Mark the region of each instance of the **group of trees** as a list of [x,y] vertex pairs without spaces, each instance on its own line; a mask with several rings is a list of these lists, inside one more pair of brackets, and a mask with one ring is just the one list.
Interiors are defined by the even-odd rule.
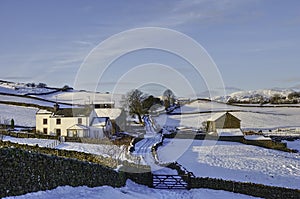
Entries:
[[264,97],[261,95],[256,95],[246,98],[248,99],[243,99],[229,98],[227,102],[229,104],[235,104],[233,103],[239,104],[237,103],[243,104],[241,103],[248,104],[268,104],[266,103],[275,104],[295,104],[300,103],[300,92],[293,92],[288,95],[289,96],[284,96],[277,93],[271,96],[270,98]]
[[66,91],[73,90],[73,88],[67,85],[66,85],[62,87],[61,90],[62,91]]
[[262,104],[269,103],[269,100],[260,95],[254,95],[256,96],[249,97],[245,99],[244,98],[240,99],[238,98],[234,98],[230,97],[227,101],[227,104]]
[[288,99],[292,100],[297,99],[299,99],[300,97],[300,92],[293,92],[288,95]]
[[163,94],[163,100],[152,95],[148,95],[137,89],[134,89],[126,94],[125,104],[124,102],[125,109],[127,109],[131,115],[137,115],[140,123],[142,123],[142,115],[147,114],[150,112],[155,110],[157,106],[161,106],[164,105],[166,110],[167,109],[175,103],[175,96],[173,92],[169,89],[166,90]]
[[270,99],[270,103],[273,104],[296,104],[300,102],[300,92],[294,92],[290,93],[287,97],[285,96],[283,96],[279,94],[274,94]]
[[31,83],[27,83],[26,86],[29,87],[36,88],[34,87],[40,88],[44,88],[48,86],[44,83],[37,83],[39,84]]

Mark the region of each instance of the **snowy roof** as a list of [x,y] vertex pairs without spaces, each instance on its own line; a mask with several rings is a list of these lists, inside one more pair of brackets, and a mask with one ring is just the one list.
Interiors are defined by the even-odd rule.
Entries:
[[108,117],[95,117],[94,119],[93,117],[92,126],[105,126],[108,119]]
[[86,117],[90,115],[93,109],[89,107],[85,107],[87,108],[68,108],[60,109],[53,114],[56,116],[73,117],[75,117],[86,116]]
[[244,136],[241,130],[239,129],[217,129],[217,132],[218,136]]
[[241,120],[239,119],[230,113],[228,112],[220,112],[222,113],[217,113],[207,120],[208,121],[215,121],[227,114],[229,114],[236,118],[236,119]]
[[39,109],[36,114],[52,114],[52,112],[47,110],[41,109]]
[[103,108],[99,109],[95,109],[95,111],[98,117],[108,117],[113,120],[114,120],[118,117],[119,117],[122,111],[121,109],[117,108]]
[[244,139],[249,140],[271,140],[271,138],[269,137],[265,137],[261,135],[248,135],[244,137],[246,138]]
[[208,121],[215,121],[227,113],[221,112],[221,113],[217,113],[207,120]]
[[113,101],[93,101],[94,104],[115,104],[115,102]]
[[68,128],[68,130],[88,130],[88,127],[80,124],[76,124]]

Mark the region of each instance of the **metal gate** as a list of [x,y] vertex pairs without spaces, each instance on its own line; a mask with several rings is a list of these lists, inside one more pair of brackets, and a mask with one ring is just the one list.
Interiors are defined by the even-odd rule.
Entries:
[[[189,176],[187,175],[182,176],[180,175],[153,175],[153,188],[160,189],[189,189]],[[186,181],[184,180],[185,178],[186,180]]]

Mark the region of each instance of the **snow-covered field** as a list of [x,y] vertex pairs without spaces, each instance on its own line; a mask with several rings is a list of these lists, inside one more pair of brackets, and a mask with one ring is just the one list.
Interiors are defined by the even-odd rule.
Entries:
[[35,93],[39,94],[40,93],[44,93],[48,92],[55,91],[55,89],[41,88],[28,86],[26,83],[20,83],[8,82],[4,82],[0,81],[0,92],[13,94],[17,94],[22,95],[30,93]]
[[298,151],[299,154],[300,152],[300,139],[296,139],[298,140],[290,141],[284,141],[282,142],[287,143],[287,147],[291,149],[294,149]]
[[128,152],[127,148],[125,145],[119,146],[111,144],[112,145],[102,144],[89,144],[85,143],[67,142],[63,142],[59,144],[58,141],[56,140],[45,139],[29,138],[17,138],[8,136],[4,136],[4,141],[9,141],[15,143],[31,145],[37,145],[37,144],[41,147],[47,147],[51,146],[51,147],[56,144],[58,144],[59,145],[53,146],[57,149],[61,149],[75,151],[83,152],[92,154],[99,155],[106,157],[110,157],[121,160],[122,161],[126,160],[129,162],[137,163],[138,164],[142,163],[142,161],[140,157],[132,155]]
[[15,143],[31,145],[39,145],[41,147],[46,147],[57,142],[56,140],[45,139],[29,138],[17,138],[8,136],[4,136],[3,142],[4,141],[9,141]]
[[300,127],[300,108],[296,108],[280,107],[275,108],[243,107],[232,106],[220,103],[203,101],[199,100],[183,106],[179,109],[175,110],[175,112],[188,113],[192,113],[194,114],[169,115],[163,114],[154,118],[160,126],[180,126],[189,127],[193,128],[198,129],[203,125],[201,124],[216,113],[198,113],[196,112],[211,111],[219,111],[234,110],[238,112],[232,112],[233,115],[237,117],[241,120],[241,127],[247,129],[258,129],[260,128],[271,129],[283,127]]
[[223,103],[213,102],[206,101],[202,100],[197,100],[185,105],[180,107],[180,109],[176,109],[172,112],[177,113],[179,112],[184,113],[194,113],[206,111],[213,111],[211,110],[217,111],[236,110],[240,110],[240,107],[228,105]]
[[286,127],[300,127],[300,109],[296,108],[273,108],[271,111],[268,107],[265,111],[265,109],[261,110],[263,112],[236,112],[232,113],[232,114],[240,119],[242,128],[246,128],[255,129],[260,128],[265,129],[269,128],[270,129]]
[[202,122],[207,120],[208,119],[213,115],[209,113],[205,113],[203,114],[195,114],[177,115],[172,115],[162,114],[157,117],[154,117],[154,119],[161,127],[165,126],[174,127],[189,127],[197,129],[202,126]]
[[41,100],[33,99],[28,98],[20,96],[12,96],[0,95],[0,101],[15,102],[23,103],[34,104],[42,106],[46,106],[51,107],[55,104],[51,102],[46,102]]
[[167,139],[165,139],[164,146],[159,148],[158,151],[159,158],[161,162],[172,162],[177,161],[197,176],[206,177],[219,178],[237,181],[251,182],[275,186],[295,188],[300,189],[300,153],[290,153],[267,149],[249,145],[244,145],[239,143],[203,140]]
[[83,152],[92,154],[99,155],[106,157],[111,157],[115,159],[123,160],[127,160],[129,162],[141,163],[141,159],[128,153],[127,148],[125,145],[119,146],[115,145],[95,144],[77,143],[73,142],[64,142],[59,145],[55,148],[60,149],[69,150]]
[[53,190],[35,192],[20,196],[12,197],[7,197],[7,199],[46,199],[56,199],[60,198],[67,199],[79,199],[83,198],[96,199],[110,199],[114,198],[131,199],[167,199],[165,198],[180,199],[184,198],[195,199],[203,198],[208,199],[222,199],[226,198],[237,199],[245,199],[256,198],[250,196],[223,191],[206,189],[193,189],[189,191],[185,190],[166,190],[152,189],[145,186],[140,185],[136,184],[129,180],[128,180],[125,187],[117,188],[106,186],[91,188],[85,186],[81,187],[71,187],[69,186],[59,187]]
[[72,90],[74,91],[66,92],[61,92],[53,94],[41,96],[38,96],[52,101],[56,101],[64,103],[79,104],[95,103],[104,102],[115,102],[115,107],[120,107],[122,106],[121,101],[122,101],[124,96],[119,94],[109,94],[93,92],[84,91],[80,91]]
[[0,114],[1,122],[3,122],[3,120],[9,120],[9,124],[10,124],[10,120],[13,118],[15,122],[16,125],[24,126],[28,126],[30,127],[35,126],[35,115],[38,110],[37,108],[24,107],[18,106],[6,105],[0,104],[0,110],[1,110]]

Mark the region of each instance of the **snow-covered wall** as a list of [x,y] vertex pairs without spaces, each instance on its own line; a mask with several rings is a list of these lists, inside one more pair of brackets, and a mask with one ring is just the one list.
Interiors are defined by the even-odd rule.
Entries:
[[[108,166],[109,164],[117,166],[117,160],[100,156],[79,152],[36,147],[36,146],[21,145],[14,143],[0,141],[0,158],[1,162],[0,167],[0,198],[7,196],[23,195],[23,194],[36,191],[53,189],[59,186],[63,186],[67,185],[74,186],[86,186],[93,187],[106,185],[114,187],[118,187],[125,186],[127,178],[135,182],[148,185],[152,178],[151,173],[128,173],[128,170],[116,172],[113,168]],[[131,169],[136,172],[137,167]]]
[[98,164],[90,164],[87,162],[82,162],[77,160],[51,156],[43,155],[35,153],[30,153],[19,149],[3,148],[0,151],[0,157],[1,161],[0,168],[1,173],[0,178],[0,197],[19,195],[36,191],[53,189],[59,186],[69,185],[72,186],[81,186],[85,185],[91,187],[107,185],[114,187],[125,186],[125,179],[113,170]]

